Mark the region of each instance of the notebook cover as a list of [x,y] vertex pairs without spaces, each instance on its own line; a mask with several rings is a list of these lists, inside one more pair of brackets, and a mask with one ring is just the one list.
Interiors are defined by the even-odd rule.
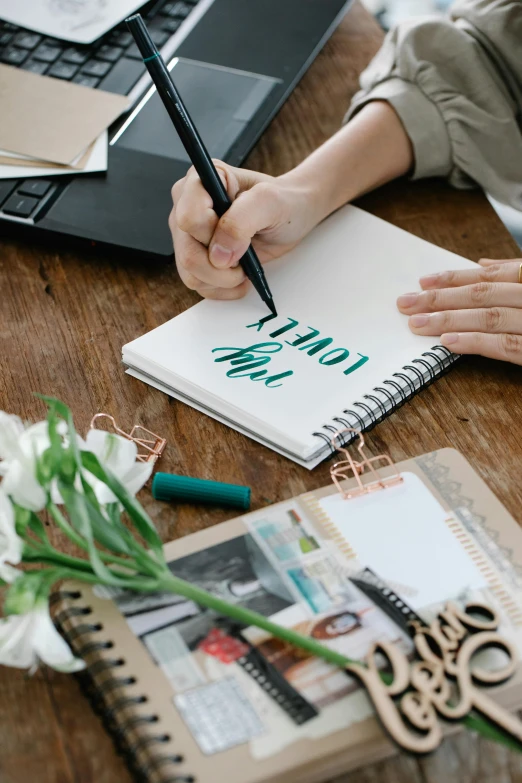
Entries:
[[[396,752],[396,748],[384,735],[376,719],[372,717],[318,739],[303,738],[264,758],[253,759],[248,742],[211,756],[203,754],[174,704],[172,686],[151,658],[143,643],[132,633],[125,619],[112,601],[96,597],[90,588],[72,583],[64,586],[63,597],[57,611],[57,621],[75,649],[82,652],[88,664],[91,694],[100,711],[105,714],[108,728],[125,747],[131,767],[152,783],[195,780],[204,783],[225,780],[229,783],[320,783],[369,762],[373,763]],[[520,574],[522,567],[522,537],[519,526],[463,457],[453,449],[444,449],[397,464],[398,470],[416,474],[473,541],[488,551],[488,557],[500,574],[508,565],[512,573]],[[164,548],[169,562],[248,533],[245,521],[251,515],[245,515],[170,543]],[[511,710],[522,706],[522,670],[521,666],[515,676],[508,684],[488,690],[502,705]],[[316,501],[337,491],[332,485],[296,498],[299,508],[306,509],[308,520],[312,518]],[[316,513],[313,523],[318,535],[328,536]],[[456,726],[446,726],[447,732],[458,730]],[[90,627],[102,626],[99,631],[90,632]],[[167,757],[178,758],[174,763],[166,761]],[[85,618],[82,613],[86,609],[91,610]]]

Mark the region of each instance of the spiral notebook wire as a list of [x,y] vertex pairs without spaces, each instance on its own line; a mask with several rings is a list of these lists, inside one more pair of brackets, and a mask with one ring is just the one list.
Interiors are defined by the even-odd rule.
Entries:
[[90,623],[87,618],[92,612],[91,607],[82,603],[83,595],[81,590],[62,590],[53,595],[53,602],[56,607],[54,622],[78,656],[86,659],[86,669],[76,675],[81,689],[94,711],[100,718],[105,729],[112,739],[117,751],[123,758],[136,783],[195,783],[196,779],[192,775],[179,771],[185,760],[182,755],[164,750],[173,738],[162,728],[160,717],[144,707],[148,699],[147,695],[140,693],[137,677],[126,672],[126,662],[124,658],[112,655],[113,642],[105,637],[103,626],[99,623]]
[[[335,453],[336,448],[332,443],[332,436],[338,432],[340,427],[364,433],[372,429],[380,422],[411,399],[417,393],[432,383],[451,368],[461,358],[440,345],[436,345],[429,351],[423,353],[421,357],[404,366],[401,371],[394,373],[392,378],[383,381],[382,385],[374,388],[372,394],[364,395],[362,401],[355,402],[351,408],[343,410],[341,414],[333,417],[331,423],[325,424],[312,434],[324,441],[331,453]],[[355,439],[357,433],[351,432],[338,439],[337,444],[343,446],[347,445]]]

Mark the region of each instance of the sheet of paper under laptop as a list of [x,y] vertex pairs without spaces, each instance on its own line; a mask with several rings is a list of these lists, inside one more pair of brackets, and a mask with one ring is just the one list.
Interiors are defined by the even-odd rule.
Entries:
[[83,44],[91,43],[116,25],[144,4],[142,0],[0,0],[0,18],[11,23],[27,28],[48,36]]
[[0,151],[0,180],[4,179],[46,177],[60,175],[83,174],[106,171],[108,166],[108,133],[106,129],[87,150],[79,158],[80,166],[73,166],[53,165],[43,161],[29,158],[21,159],[4,151]]
[[347,426],[360,429],[375,423],[435,378],[454,361],[450,352],[437,345],[437,338],[414,335],[395,305],[398,295],[418,289],[419,276],[454,268],[471,268],[473,263],[428,243],[350,205],[328,218],[290,253],[264,267],[279,315],[271,317],[253,289],[242,301],[204,301],[123,347],[123,359],[131,374],[235,428],[311,469],[331,453],[330,441],[335,431]]
[[0,64],[0,149],[13,153],[63,165],[71,165],[112,123],[127,107],[128,101],[126,97],[90,88]]

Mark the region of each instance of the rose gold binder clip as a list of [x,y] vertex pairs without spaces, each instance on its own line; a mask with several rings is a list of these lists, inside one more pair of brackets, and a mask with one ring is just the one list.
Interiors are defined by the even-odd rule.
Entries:
[[90,425],[90,429],[104,429],[97,426],[97,422],[103,419],[107,421],[111,430],[115,433],[135,443],[138,449],[137,461],[145,463],[150,462],[155,463],[162,454],[166,445],[167,441],[156,434],[145,428],[140,425],[134,425],[131,431],[128,433],[119,428],[114,418],[108,414],[102,413],[96,413],[92,419]]
[[[330,470],[333,482],[343,499],[350,499],[375,492],[402,483],[403,479],[396,469],[395,465],[389,456],[385,454],[372,457],[367,457],[364,452],[365,443],[362,433],[352,428],[346,428],[336,432],[331,441],[334,448],[347,458],[334,464]],[[357,449],[361,458],[360,461],[354,460],[347,449],[336,443],[336,439],[348,432],[357,433],[359,437]],[[390,476],[382,477],[373,464],[380,461],[384,461],[385,465],[395,468],[395,473]],[[342,487],[340,480],[356,479],[356,486],[348,489]],[[367,469],[370,480],[366,482],[362,481],[361,477]]]

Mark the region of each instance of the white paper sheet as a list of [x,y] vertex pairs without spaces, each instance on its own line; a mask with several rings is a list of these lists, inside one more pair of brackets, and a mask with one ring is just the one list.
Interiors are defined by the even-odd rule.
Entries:
[[[419,276],[452,268],[475,268],[471,262],[423,241],[352,206],[335,213],[286,256],[265,266],[279,316],[258,328],[255,324],[268,313],[253,289],[242,301],[204,301],[123,348],[123,362],[197,405],[206,408],[211,415],[230,422],[293,455],[308,461],[316,451],[319,439],[312,434],[347,409],[437,343],[437,338],[414,335],[396,306],[397,295],[418,289]],[[226,374],[245,366],[223,357],[257,344],[271,344],[270,361],[249,372],[266,371],[265,377],[251,378],[247,369],[242,376]],[[290,370],[292,374],[267,388],[265,378]],[[350,373],[344,373],[364,355],[370,360]],[[300,344],[297,340],[313,334],[318,333]],[[294,318],[295,325],[283,332]]]
[[0,0],[0,18],[13,24],[53,37],[86,45],[97,39],[143,5],[144,0]]
[[388,582],[405,584],[416,593],[400,596],[416,610],[433,604],[455,598],[465,591],[487,587],[487,582],[467,552],[445,523],[447,513],[415,474],[403,473],[403,483],[360,497],[346,500],[338,493],[322,498],[320,505],[342,536],[354,551],[358,561],[374,570],[378,576]]
[[61,175],[79,174],[106,171],[108,166],[108,132],[104,131],[98,138],[94,146],[91,154],[83,169],[78,169],[71,167],[43,167],[0,165],[0,180],[5,179],[47,177]]

